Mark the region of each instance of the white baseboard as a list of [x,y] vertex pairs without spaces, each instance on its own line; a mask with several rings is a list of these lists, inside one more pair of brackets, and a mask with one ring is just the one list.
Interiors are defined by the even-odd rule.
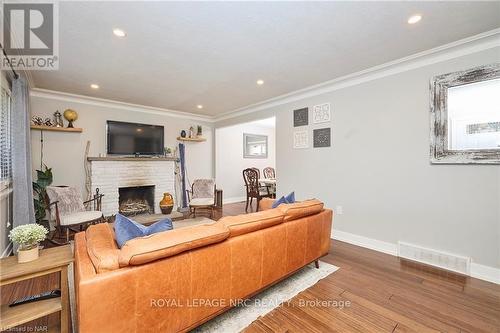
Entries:
[[[397,244],[390,243],[342,231],[334,229],[332,229],[332,238],[341,241],[366,248],[391,255],[396,256],[398,255]],[[482,265],[477,263],[472,262],[470,268],[470,276],[479,279],[498,284],[500,284],[500,268]]]
[[13,243],[11,242],[9,242],[7,246],[4,250],[1,255],[1,259],[2,258],[9,256],[12,252],[13,248],[12,249]]
[[470,276],[483,280],[498,284],[500,284],[500,269],[494,267],[482,265],[477,263],[471,263],[470,270]]
[[338,230],[332,230],[332,238],[338,240],[363,247],[395,256],[397,256],[397,245],[390,243],[350,233]]
[[223,204],[226,204],[240,202],[246,201],[246,197],[232,197],[228,198],[224,198],[223,200]]

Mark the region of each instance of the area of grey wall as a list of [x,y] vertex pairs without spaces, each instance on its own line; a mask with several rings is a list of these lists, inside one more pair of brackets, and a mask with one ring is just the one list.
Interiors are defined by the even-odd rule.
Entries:
[[[216,175],[217,187],[222,188],[225,202],[232,201],[230,202],[240,201],[246,197],[242,172],[246,168],[255,167],[262,171],[266,167],[275,167],[275,128],[271,127],[259,126],[251,123],[242,124],[220,128],[215,131],[216,145],[215,153],[216,159]],[[268,154],[267,158],[243,158],[243,133],[268,135]]]
[[[50,98],[32,96],[30,100],[32,114],[44,117],[53,117],[53,113],[58,110],[62,113],[65,109],[70,108],[78,111],[79,117],[75,123],[75,127],[80,127],[84,129],[82,134],[58,132],[44,132],[43,163],[53,169],[55,185],[66,185],[77,186],[85,196],[84,154],[87,140],[91,140],[90,156],[97,156],[106,153],[106,120],[113,120],[160,125],[165,126],[165,146],[174,147],[178,144],[176,139],[180,131],[199,124],[203,125],[203,136],[208,140],[204,142],[186,143],[186,163],[190,178],[213,178],[213,128],[208,124],[194,120],[166,115],[120,109],[111,107],[99,106],[83,103],[71,102]],[[33,170],[39,169],[41,157],[40,131],[31,131]]]
[[[299,198],[317,197],[324,201],[327,207],[343,206],[343,215],[335,214],[334,229],[392,243],[402,241],[470,257],[477,263],[500,268],[500,166],[482,165],[431,165],[429,161],[429,79],[434,75],[451,72],[500,61],[500,48],[494,48],[356,85],[240,117],[217,122],[216,127],[276,115],[276,162],[278,171],[278,192],[285,193],[295,190]],[[308,107],[330,101],[333,110],[331,123],[333,139],[332,148],[293,149],[292,135],[294,130],[292,114],[294,109]],[[326,126],[322,124],[307,126],[312,137],[312,129]]]

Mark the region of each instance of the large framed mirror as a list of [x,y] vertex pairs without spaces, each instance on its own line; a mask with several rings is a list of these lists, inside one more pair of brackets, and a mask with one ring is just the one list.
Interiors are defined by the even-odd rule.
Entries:
[[500,62],[459,72],[450,73],[433,77],[430,83],[430,110],[431,120],[430,143],[430,156],[432,164],[500,164]]
[[243,133],[243,158],[267,158],[268,154],[268,137],[265,135],[253,134]]

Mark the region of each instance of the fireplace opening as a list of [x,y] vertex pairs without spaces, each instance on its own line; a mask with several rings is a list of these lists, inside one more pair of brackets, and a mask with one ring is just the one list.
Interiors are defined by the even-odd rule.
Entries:
[[138,186],[134,187],[125,187],[119,188],[119,212],[124,215],[129,216],[145,213],[154,213],[154,190],[155,186]]

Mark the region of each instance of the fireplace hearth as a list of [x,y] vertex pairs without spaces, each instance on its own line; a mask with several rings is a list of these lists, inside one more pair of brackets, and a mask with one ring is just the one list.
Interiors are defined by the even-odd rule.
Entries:
[[129,216],[146,213],[154,213],[154,208],[155,186],[136,186],[132,187],[123,187],[119,188],[119,212],[124,215]]

